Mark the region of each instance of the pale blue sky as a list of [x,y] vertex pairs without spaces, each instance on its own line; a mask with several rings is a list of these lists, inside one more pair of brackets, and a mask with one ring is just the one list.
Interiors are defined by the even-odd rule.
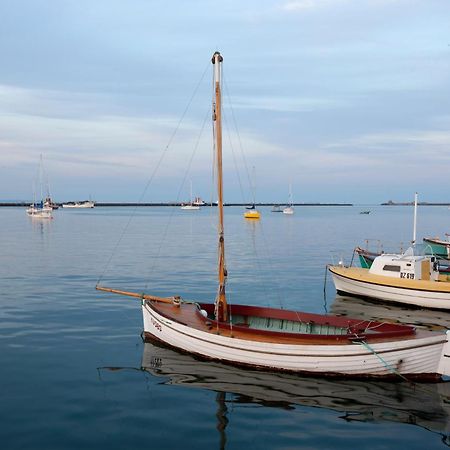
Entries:
[[[57,201],[83,199],[91,196],[99,201],[136,201],[141,194],[205,70],[207,71],[191,106],[144,200],[165,201],[188,197],[189,183],[181,186],[182,179],[192,179],[195,193],[209,200],[211,188],[210,149],[211,128],[208,121],[192,160],[191,171],[186,172],[211,101],[210,55],[217,49],[224,55],[224,74],[227,88],[224,145],[226,174],[225,201],[242,201],[229,143],[231,139],[236,159],[240,159],[240,151],[230,107],[230,99],[247,165],[255,168],[256,201],[286,201],[291,180],[295,202],[334,202],[377,203],[388,200],[411,200],[416,190],[424,201],[450,201],[449,177],[450,157],[450,4],[449,0],[233,0],[220,3],[215,1],[87,0],[0,0],[0,199],[30,199],[41,152],[53,195]],[[248,182],[244,171],[240,172],[248,201]]]

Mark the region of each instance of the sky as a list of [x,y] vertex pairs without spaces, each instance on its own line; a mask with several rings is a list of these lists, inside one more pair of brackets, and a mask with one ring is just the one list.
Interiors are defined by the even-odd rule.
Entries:
[[375,204],[390,200],[411,201],[417,190],[421,201],[450,202],[450,2],[446,0],[230,0],[224,2],[205,0],[0,0],[0,200],[31,200],[37,187],[40,154],[43,158],[44,183],[56,202],[90,198],[106,202],[187,200],[192,182],[193,193],[209,200],[213,198],[211,110],[212,53],[217,50],[223,54],[225,202],[249,202],[254,191],[256,202],[287,202],[290,184],[295,202],[348,202],[358,204]]

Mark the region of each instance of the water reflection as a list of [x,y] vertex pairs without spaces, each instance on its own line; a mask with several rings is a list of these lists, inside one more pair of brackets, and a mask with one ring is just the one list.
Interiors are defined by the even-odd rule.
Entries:
[[450,329],[450,312],[416,308],[411,308],[385,303],[371,302],[368,300],[355,297],[337,295],[334,301],[329,307],[329,312],[332,314],[344,315],[365,320],[371,320],[397,322],[401,322],[432,330],[437,330]]
[[220,448],[226,448],[227,404],[255,404],[292,410],[297,405],[324,408],[340,412],[342,420],[378,423],[383,422],[395,422],[416,425],[440,435],[443,442],[448,443],[450,434],[450,383],[421,384],[382,382],[302,377],[291,374],[281,374],[242,369],[214,362],[203,361],[153,343],[145,343],[142,360],[142,369],[155,376],[168,378],[164,384],[198,388],[217,392],[217,428],[220,433]]
[[45,219],[28,216],[30,222],[34,233],[42,237],[43,237],[48,233],[51,231],[53,221],[50,219]]

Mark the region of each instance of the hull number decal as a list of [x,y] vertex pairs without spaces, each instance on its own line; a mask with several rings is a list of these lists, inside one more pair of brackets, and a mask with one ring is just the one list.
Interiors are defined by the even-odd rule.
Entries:
[[400,272],[400,278],[409,279],[414,279],[414,273]]
[[154,327],[159,331],[162,332],[162,328],[161,324],[159,324],[152,316],[151,318],[151,322]]

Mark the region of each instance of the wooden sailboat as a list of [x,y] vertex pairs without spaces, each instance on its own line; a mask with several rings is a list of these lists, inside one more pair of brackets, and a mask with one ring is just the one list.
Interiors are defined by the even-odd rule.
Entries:
[[273,370],[337,376],[370,377],[404,377],[412,379],[438,380],[443,375],[450,375],[450,349],[449,336],[444,333],[435,333],[416,329],[410,326],[358,320],[328,315],[311,314],[287,310],[252,306],[227,304],[223,198],[222,161],[221,92],[221,67],[223,59],[220,52],[213,54],[215,99],[213,105],[213,118],[215,130],[218,203],[218,288],[214,303],[201,303],[183,300],[179,296],[161,297],[98,286],[99,290],[141,298],[144,327],[143,336],[145,340],[158,340],[165,344],[197,356],[239,365]]

